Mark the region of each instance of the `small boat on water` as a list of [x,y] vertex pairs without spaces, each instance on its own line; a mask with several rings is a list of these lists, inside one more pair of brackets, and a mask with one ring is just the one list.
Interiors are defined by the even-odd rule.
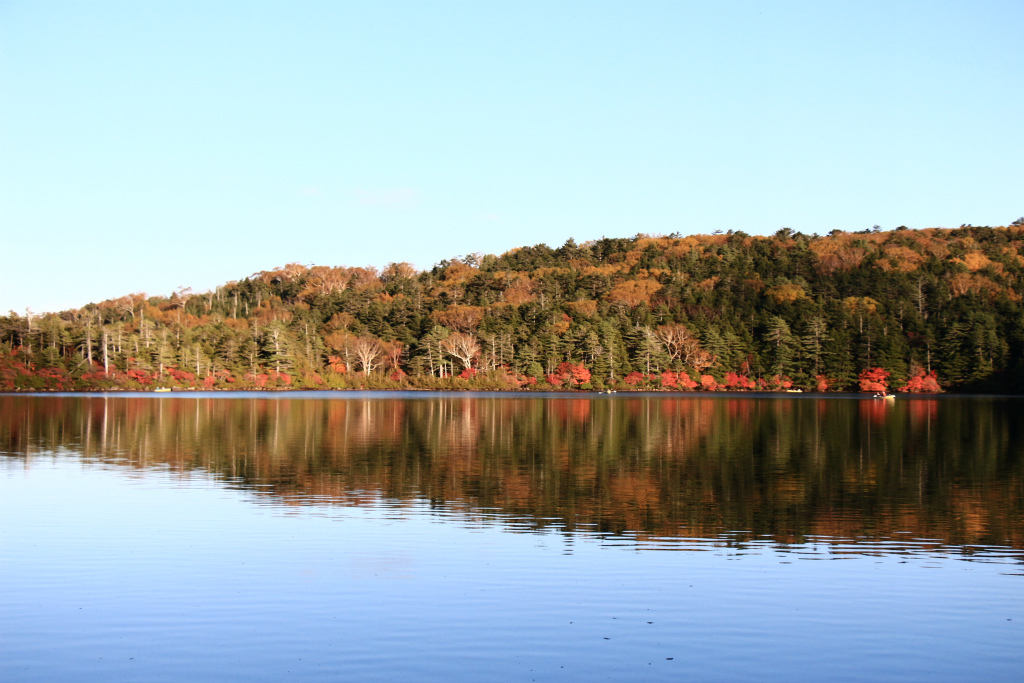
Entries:
[[171,388],[162,387],[158,387],[153,390],[155,392],[171,392]]
[[896,397],[894,394],[880,393],[873,395],[873,399],[888,400],[894,401]]

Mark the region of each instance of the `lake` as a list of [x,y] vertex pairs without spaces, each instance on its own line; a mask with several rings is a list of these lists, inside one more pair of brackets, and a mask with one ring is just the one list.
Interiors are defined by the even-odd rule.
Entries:
[[1024,670],[1024,399],[953,397],[881,401],[851,397],[535,394],[297,392],[245,394],[0,395],[0,681],[28,681],[766,681],[1020,681]]

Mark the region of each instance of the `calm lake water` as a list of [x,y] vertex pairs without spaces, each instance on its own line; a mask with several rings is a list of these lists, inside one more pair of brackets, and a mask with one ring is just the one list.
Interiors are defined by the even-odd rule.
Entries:
[[0,681],[770,681],[1019,681],[1024,679],[1024,399],[954,398],[884,401],[750,396],[292,393],[288,394],[0,396]]

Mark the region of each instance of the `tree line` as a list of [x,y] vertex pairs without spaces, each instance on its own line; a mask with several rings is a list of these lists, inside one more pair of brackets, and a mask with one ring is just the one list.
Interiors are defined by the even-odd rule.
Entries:
[[0,316],[0,390],[346,388],[613,389],[870,391],[1016,392],[1024,379],[1024,218],[1007,226],[804,234],[784,228],[769,237],[730,231],[704,235],[636,236],[523,247],[498,255],[469,254],[419,272],[408,263],[392,263],[384,268],[287,264],[199,294],[183,288],[169,296],[133,294],[58,313]]

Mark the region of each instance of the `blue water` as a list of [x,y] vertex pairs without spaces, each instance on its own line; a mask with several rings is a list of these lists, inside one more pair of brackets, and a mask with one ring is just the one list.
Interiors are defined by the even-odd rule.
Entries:
[[0,458],[0,681],[26,681],[681,681],[1020,681],[1024,667],[1024,553],[1006,547],[965,547],[917,537],[873,539],[815,537],[788,544],[735,531],[711,538],[575,531],[493,509],[446,505],[423,498],[394,499],[372,490],[349,490],[347,499],[279,496],[202,469],[175,471],[164,463],[135,468],[62,448]]

